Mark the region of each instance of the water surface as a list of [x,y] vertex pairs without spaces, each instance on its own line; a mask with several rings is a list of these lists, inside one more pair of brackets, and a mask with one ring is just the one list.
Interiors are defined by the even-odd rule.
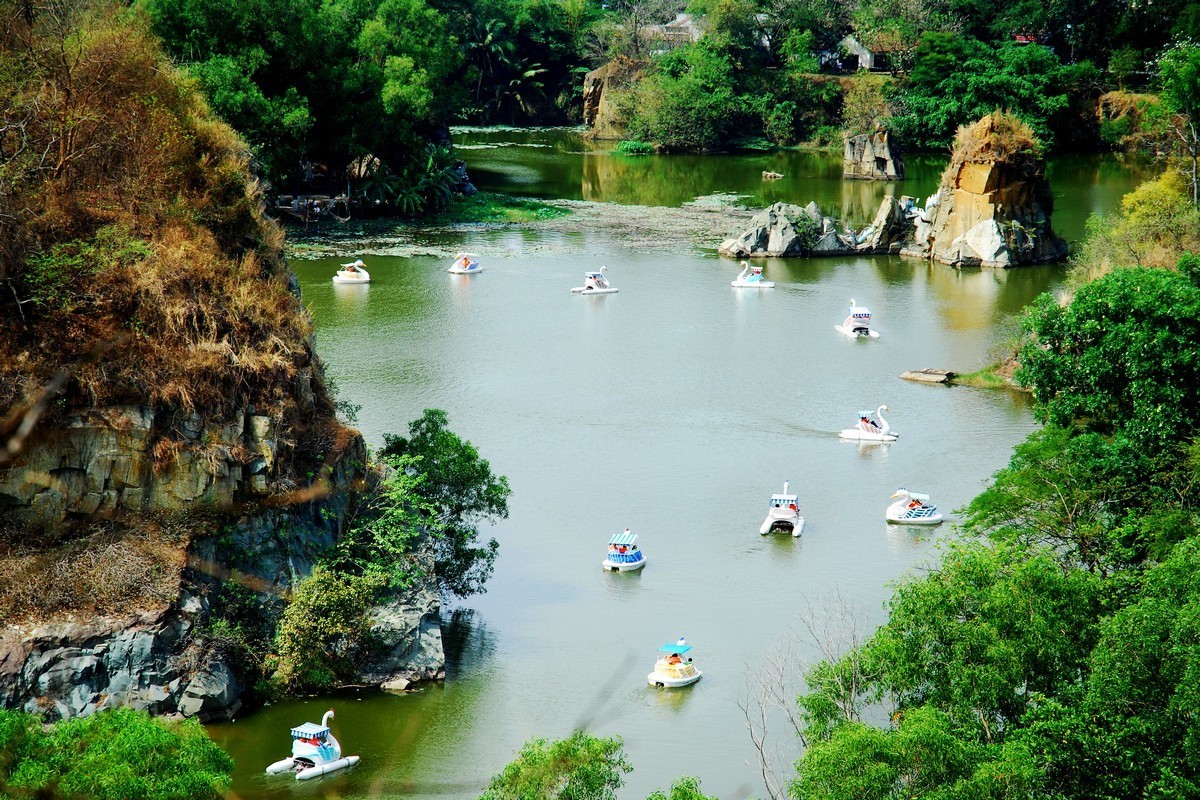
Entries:
[[[638,799],[686,774],[700,776],[707,792],[726,798],[763,795],[739,703],[752,670],[790,639],[806,602],[837,592],[874,624],[882,622],[892,582],[927,564],[950,529],[908,529],[883,523],[888,497],[898,485],[929,493],[947,511],[964,505],[1034,427],[1026,397],[1010,392],[909,384],[896,377],[910,367],[976,368],[1011,334],[1013,317],[1038,294],[1061,281],[1060,267],[964,271],[889,257],[767,262],[774,291],[732,290],[735,264],[702,250],[665,254],[638,253],[582,224],[574,234],[480,229],[437,244],[481,253],[486,271],[469,277],[446,274],[449,259],[345,253],[342,258],[292,262],[316,322],[317,347],[346,400],[362,405],[358,424],[373,446],[430,407],[447,409],[454,429],[474,442],[513,488],[510,517],[490,531],[502,548],[487,594],[460,602],[447,617],[448,681],[408,696],[357,694],[280,704],[209,730],[238,760],[233,797],[474,797],[530,736],[563,737],[576,728],[623,736],[635,769],[619,796]],[[540,195],[675,205],[715,191],[871,208],[882,192],[909,187],[842,183],[828,159],[800,153],[682,160],[642,159],[626,167],[562,134],[494,133],[520,144],[469,150],[472,174],[485,186]],[[338,709],[335,732],[364,762],[353,771],[302,784],[260,772],[287,752],[289,726],[318,718],[331,703]],[[1055,184],[1083,187],[1062,193],[1055,224],[1078,229],[1089,212],[1111,208],[1132,179],[1110,162],[1056,161]],[[691,689],[667,693],[645,685],[656,647],[683,634],[693,645],[704,679]],[[809,523],[802,538],[757,535],[768,499],[790,479]],[[859,410],[887,402],[901,439],[893,445],[862,446],[837,440]],[[642,573],[611,575],[599,569],[608,536],[629,526],[640,536],[649,564]],[[858,343],[834,332],[851,295],[874,310],[881,339]],[[329,282],[337,261],[362,254],[374,279],[369,286],[336,286]],[[619,295],[574,297],[584,271],[605,262]],[[768,184],[742,176],[776,168],[801,185]],[[939,165],[913,159],[913,182],[935,181]],[[777,728],[790,759],[796,748]]]

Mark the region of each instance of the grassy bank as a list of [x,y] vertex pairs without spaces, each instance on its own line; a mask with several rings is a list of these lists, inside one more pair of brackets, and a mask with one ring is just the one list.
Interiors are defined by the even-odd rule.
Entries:
[[532,199],[520,198],[502,194],[486,192],[480,192],[472,196],[459,199],[446,211],[428,219],[435,223],[525,223],[562,217],[571,213],[568,209]]

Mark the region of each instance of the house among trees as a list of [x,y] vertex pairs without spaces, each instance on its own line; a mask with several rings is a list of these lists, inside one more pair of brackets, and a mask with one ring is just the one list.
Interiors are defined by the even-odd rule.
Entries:
[[699,41],[703,34],[703,29],[698,21],[690,14],[681,12],[676,14],[675,20],[659,25],[647,25],[642,30],[642,34],[648,39],[661,41],[666,45],[666,49],[670,49]]
[[889,53],[894,49],[884,44],[865,45],[852,35],[848,35],[838,42],[836,52],[822,54],[822,65],[836,62],[839,71],[854,72],[860,70],[876,72],[886,72],[892,69]]

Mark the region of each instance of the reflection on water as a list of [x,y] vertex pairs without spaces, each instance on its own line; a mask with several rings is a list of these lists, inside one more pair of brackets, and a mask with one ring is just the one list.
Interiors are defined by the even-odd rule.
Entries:
[[[477,131],[454,134],[455,145],[471,147],[506,142],[519,146],[463,150],[472,178],[481,189],[528,196],[576,199],[643,205],[675,206],[715,194],[737,194],[748,207],[762,207],[778,201],[803,204],[816,200],[826,214],[857,228],[872,221],[884,196],[905,194],[924,199],[936,190],[949,157],[938,154],[905,155],[906,178],[900,182],[843,181],[841,152],[784,151],[712,155],[626,156],[612,152],[616,143],[587,141],[575,128],[519,131]],[[1121,197],[1155,172],[1153,163],[1109,155],[1086,154],[1054,157],[1047,168],[1055,200],[1054,229],[1070,241],[1081,238],[1088,215],[1115,209]],[[781,180],[764,181],[760,175],[766,169],[784,174]],[[536,143],[552,147],[530,147]]]

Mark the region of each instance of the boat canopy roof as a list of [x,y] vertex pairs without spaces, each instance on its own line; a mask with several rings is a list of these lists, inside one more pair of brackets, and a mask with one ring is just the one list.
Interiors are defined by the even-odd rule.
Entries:
[[921,502],[926,502],[930,500],[930,495],[925,493],[911,492],[906,492],[910,498]]
[[456,254],[456,258],[462,259],[460,258],[478,259],[479,257],[477,254],[465,252],[460,252]]
[[855,306],[850,306],[849,311],[850,315],[854,317],[871,317],[871,312],[867,307]]
[[797,500],[798,496],[789,494],[774,494],[771,498],[772,502],[780,501],[785,502],[793,502]]
[[692,646],[686,644],[668,643],[659,648],[657,652],[669,654],[677,654],[681,655],[693,650]]
[[585,272],[585,277],[596,278],[602,278],[602,273],[598,271],[593,271],[591,272]]
[[863,410],[858,412],[859,418],[867,418],[873,416],[874,410],[867,409],[869,410]]
[[291,729],[291,735],[293,739],[304,738],[314,738],[323,739],[329,734],[330,728],[316,723],[306,722],[301,725]]
[[622,532],[612,536],[609,542],[610,545],[627,546],[631,546],[635,544],[637,539],[637,535],[627,532]]

